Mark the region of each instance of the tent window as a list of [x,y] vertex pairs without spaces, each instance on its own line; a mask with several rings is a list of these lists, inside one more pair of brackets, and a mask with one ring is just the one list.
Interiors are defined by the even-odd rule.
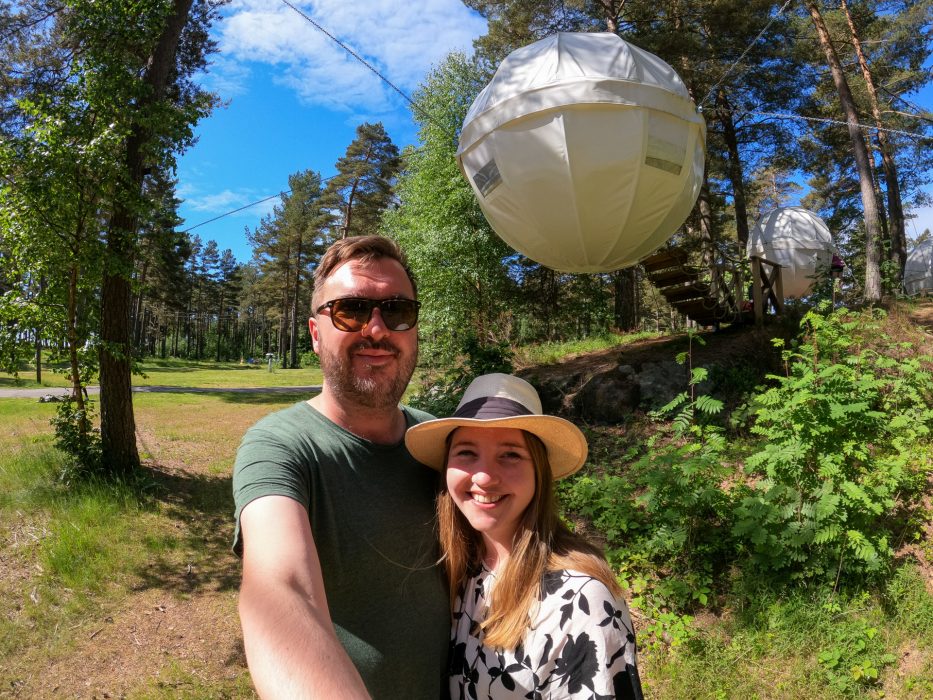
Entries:
[[502,181],[501,175],[495,160],[491,160],[477,171],[473,177],[475,185],[482,195],[486,198]]

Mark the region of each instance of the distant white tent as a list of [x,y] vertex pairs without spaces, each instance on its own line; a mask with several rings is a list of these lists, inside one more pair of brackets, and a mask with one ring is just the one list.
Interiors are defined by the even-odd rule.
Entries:
[[929,239],[914,247],[907,257],[904,272],[904,287],[907,294],[912,295],[924,292],[933,292],[933,239]]
[[559,33],[512,52],[502,63],[490,83],[478,94],[465,119],[458,148],[458,161],[492,227],[508,244],[535,261],[558,270],[576,272],[603,272],[631,265],[660,246],[683,224],[699,194],[704,168],[706,126],[681,80],[667,63],[610,33]]
[[819,269],[828,271],[836,250],[829,230],[824,221],[815,213],[800,207],[787,207],[776,209],[761,217],[751,231],[747,245],[747,255],[761,257],[782,265],[782,282],[785,297],[801,298],[809,293]]

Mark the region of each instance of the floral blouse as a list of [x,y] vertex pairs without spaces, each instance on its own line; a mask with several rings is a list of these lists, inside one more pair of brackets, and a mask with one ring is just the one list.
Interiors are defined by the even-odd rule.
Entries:
[[484,567],[477,575],[467,580],[456,602],[453,617],[449,675],[451,700],[498,700],[508,698],[524,698],[544,700],[572,700],[600,698],[642,699],[642,692],[635,659],[635,634],[625,602],[615,598],[602,582],[582,573],[566,570],[548,572],[543,577],[539,601],[531,612],[532,623],[522,642],[512,651],[503,651],[485,646],[479,624],[486,617],[488,600],[496,579],[494,574]]

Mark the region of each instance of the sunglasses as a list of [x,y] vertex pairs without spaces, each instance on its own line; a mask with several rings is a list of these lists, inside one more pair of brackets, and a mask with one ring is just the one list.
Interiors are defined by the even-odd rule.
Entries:
[[316,310],[316,315],[326,308],[330,310],[330,317],[335,328],[345,332],[356,332],[361,330],[370,322],[374,308],[378,308],[385,326],[392,331],[403,331],[412,329],[417,323],[420,305],[419,301],[401,298],[393,298],[380,300],[352,297],[328,301]]

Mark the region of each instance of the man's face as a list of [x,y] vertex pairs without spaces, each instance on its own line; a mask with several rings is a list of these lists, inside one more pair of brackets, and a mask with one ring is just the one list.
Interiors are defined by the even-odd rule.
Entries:
[[[313,348],[319,355],[326,388],[337,400],[370,408],[389,408],[397,405],[409,382],[417,360],[417,328],[392,332],[386,325],[379,309],[375,308],[368,324],[359,331],[346,333],[333,326],[328,308],[309,320]],[[318,304],[340,298],[357,297],[380,300],[396,297],[414,299],[414,290],[402,266],[394,259],[384,258],[365,264],[351,260],[336,268],[323,284]]]

